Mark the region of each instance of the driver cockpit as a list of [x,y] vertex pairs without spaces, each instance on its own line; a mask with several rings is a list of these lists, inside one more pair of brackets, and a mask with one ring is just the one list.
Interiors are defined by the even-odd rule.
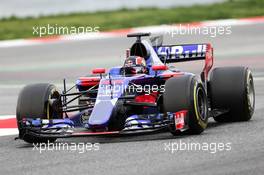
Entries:
[[148,71],[146,65],[146,63],[145,59],[139,56],[129,56],[125,61],[125,62],[122,68],[122,74],[127,75],[142,74],[146,74]]

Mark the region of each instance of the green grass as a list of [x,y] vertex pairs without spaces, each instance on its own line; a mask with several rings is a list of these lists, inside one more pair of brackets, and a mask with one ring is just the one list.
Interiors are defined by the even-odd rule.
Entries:
[[197,5],[190,7],[181,7],[166,9],[146,8],[135,10],[130,10],[124,9],[110,12],[82,13],[78,13],[66,15],[50,16],[45,17],[21,19],[14,17],[0,20],[0,40],[20,38],[29,38],[36,37],[33,33],[33,26],[47,26],[48,24],[53,25],[70,27],[89,26],[94,27],[99,26],[101,31],[105,31],[115,29],[143,26],[187,22],[231,18],[237,18],[255,16],[264,16],[264,0],[230,0],[223,3],[219,3],[210,5]]

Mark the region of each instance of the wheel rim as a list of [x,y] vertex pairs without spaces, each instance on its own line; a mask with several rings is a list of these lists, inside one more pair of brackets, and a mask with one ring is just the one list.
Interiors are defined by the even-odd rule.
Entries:
[[59,93],[56,89],[52,89],[49,95],[47,105],[46,112],[47,110],[46,114],[47,112],[47,117],[48,119],[55,118],[60,118],[60,115],[62,115],[57,112],[59,111],[54,111],[54,110],[50,103],[48,102],[53,99],[58,99],[60,98],[60,94]]
[[200,117],[202,120],[206,120],[207,108],[206,97],[204,92],[202,88],[200,87],[198,87],[196,93],[197,96],[196,101],[198,113]]
[[254,88],[253,81],[252,77],[250,76],[248,80],[247,91],[247,99],[250,112],[251,110],[252,112],[254,108],[255,98]]

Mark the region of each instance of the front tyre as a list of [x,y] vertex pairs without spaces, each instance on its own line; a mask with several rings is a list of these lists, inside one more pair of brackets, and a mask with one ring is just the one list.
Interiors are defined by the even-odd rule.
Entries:
[[55,138],[48,138],[33,136],[26,133],[26,129],[24,127],[23,129],[22,119],[25,118],[29,118],[34,119],[38,118],[43,119],[47,119],[62,118],[62,113],[57,110],[54,111],[52,106],[50,105],[49,101],[52,100],[56,100],[58,104],[59,103],[61,104],[59,91],[58,93],[55,86],[51,84],[32,84],[24,87],[21,91],[18,97],[16,115],[19,133],[19,138],[20,138],[29,143],[42,143],[53,142],[57,139]]
[[[187,110],[187,117],[184,122],[188,124],[188,133],[194,134],[198,134],[202,133],[207,126],[208,120],[208,105],[206,93],[202,83],[197,80],[194,75],[183,75],[185,76],[172,78],[166,81],[165,86],[165,90],[163,98],[164,110],[165,112],[169,112],[174,113],[183,110]],[[168,127],[173,135],[177,135],[178,131],[176,129],[175,125]]]

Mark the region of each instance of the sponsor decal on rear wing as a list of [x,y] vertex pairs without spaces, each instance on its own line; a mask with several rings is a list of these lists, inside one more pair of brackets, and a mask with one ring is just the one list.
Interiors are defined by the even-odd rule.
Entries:
[[208,81],[208,76],[209,72],[213,65],[213,47],[209,43],[205,44],[194,44],[178,45],[158,46],[153,48],[156,52],[161,61],[165,63],[170,63],[187,61],[198,60],[205,60],[205,62],[203,70],[201,74],[202,80],[204,81]]
[[210,44],[188,44],[184,45],[174,45],[162,46],[154,47],[154,49],[161,60],[162,61],[164,62],[166,60],[167,63],[177,62],[188,61],[197,60],[201,60],[205,59],[206,55],[206,53],[208,50],[208,45]]

